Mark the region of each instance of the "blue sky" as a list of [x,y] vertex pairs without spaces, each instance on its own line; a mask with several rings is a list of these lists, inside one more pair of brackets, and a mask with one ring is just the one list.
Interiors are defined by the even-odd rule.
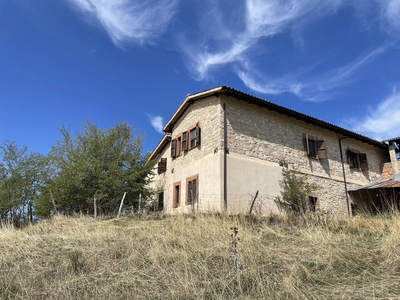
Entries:
[[188,94],[220,85],[227,85],[379,140],[400,136],[400,0],[241,0],[145,0],[0,0],[0,141],[14,140],[34,151],[46,154],[60,137],[58,129],[63,124],[77,130],[89,119],[100,127],[108,128],[119,122],[127,122],[145,135],[144,151],[152,151],[162,136],[161,128]]

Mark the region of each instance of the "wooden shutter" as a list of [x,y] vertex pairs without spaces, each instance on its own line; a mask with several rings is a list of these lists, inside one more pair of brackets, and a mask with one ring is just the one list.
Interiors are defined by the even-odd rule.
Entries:
[[187,131],[186,131],[182,133],[182,151],[188,151],[188,142],[187,144],[188,139],[188,135]]
[[188,204],[191,204],[195,202],[197,197],[197,180],[195,179],[188,182]]
[[361,170],[364,171],[368,170],[368,164],[367,155],[364,153],[359,153],[360,165]]
[[176,157],[176,139],[173,139],[171,142],[171,156],[172,158]]
[[318,159],[326,159],[327,157],[326,146],[326,142],[323,140],[318,140],[317,143],[317,151],[318,149],[317,153]]
[[164,173],[166,170],[167,162],[167,158],[161,158],[160,163],[160,169],[161,173]]
[[355,167],[354,166],[352,158],[352,151],[349,149],[348,148],[346,152],[347,156],[348,163],[350,167],[351,168]]
[[315,208],[316,212],[320,212],[320,202],[318,198],[316,198],[315,201]]
[[302,134],[303,138],[303,144],[304,150],[307,154],[307,156],[309,152],[308,149],[308,135],[306,134]]
[[196,123],[196,146],[199,146],[201,141],[201,130],[198,123],[197,125]]

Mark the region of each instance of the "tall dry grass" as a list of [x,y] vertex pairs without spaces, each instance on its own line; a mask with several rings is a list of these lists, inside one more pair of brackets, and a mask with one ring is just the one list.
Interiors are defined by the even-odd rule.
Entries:
[[[317,216],[299,219],[288,216],[284,217],[252,218],[241,216],[230,217],[223,215],[198,215],[194,216],[159,216],[143,218],[127,217],[118,219],[98,220],[88,217],[65,218],[57,217],[20,230],[9,228],[0,228],[0,299],[400,299],[400,217],[383,217],[331,218],[326,220]],[[238,240],[235,249],[231,235],[231,226],[239,227]],[[234,263],[234,259],[238,260],[238,269]]]

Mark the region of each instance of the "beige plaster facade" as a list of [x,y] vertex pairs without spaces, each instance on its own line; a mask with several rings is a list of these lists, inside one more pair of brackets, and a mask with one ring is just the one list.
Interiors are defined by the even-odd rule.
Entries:
[[[319,190],[312,196],[318,198],[320,211],[330,210],[337,214],[345,214],[348,210],[347,201],[352,201],[346,196],[345,189],[365,185],[381,179],[381,167],[389,160],[386,145],[342,128],[280,106],[227,87],[219,87],[188,96],[165,126],[164,131],[171,136],[168,141],[158,145],[150,158],[157,162],[162,158],[167,159],[165,172],[158,174],[157,163],[154,170],[156,175],[151,186],[163,195],[163,210],[167,213],[175,213],[188,212],[194,209],[202,211],[222,211],[227,209],[229,213],[248,212],[253,198],[258,190],[256,205],[258,212],[266,214],[279,212],[273,198],[280,195],[280,181],[282,177],[282,161],[298,170],[320,186]],[[326,157],[318,159],[307,154],[304,135],[315,137],[324,142]],[[182,135],[197,125],[201,128],[200,144],[186,151],[182,151]],[[351,167],[348,162],[348,149],[364,154],[367,159],[367,168]],[[196,198],[194,203],[187,204],[189,181],[196,177]],[[174,140],[180,143],[178,156],[171,157],[171,145]],[[339,142],[342,148],[344,175],[342,165]],[[175,203],[179,193],[179,206]]]

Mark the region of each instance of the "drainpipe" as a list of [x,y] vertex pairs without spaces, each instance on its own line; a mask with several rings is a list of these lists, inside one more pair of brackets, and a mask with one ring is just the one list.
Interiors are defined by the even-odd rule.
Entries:
[[349,218],[351,215],[350,206],[348,194],[347,188],[347,184],[345,172],[344,165],[343,156],[341,140],[344,139],[349,138],[347,137],[341,137],[343,138],[339,138],[339,145],[340,153],[342,168],[343,175],[346,199],[348,214]]
[[226,212],[228,208],[227,197],[227,156],[229,149],[228,151],[227,134],[227,121],[226,108],[226,104],[224,103],[223,102],[224,120],[224,149],[223,174],[224,172],[223,179],[223,189],[224,205],[224,209]]

